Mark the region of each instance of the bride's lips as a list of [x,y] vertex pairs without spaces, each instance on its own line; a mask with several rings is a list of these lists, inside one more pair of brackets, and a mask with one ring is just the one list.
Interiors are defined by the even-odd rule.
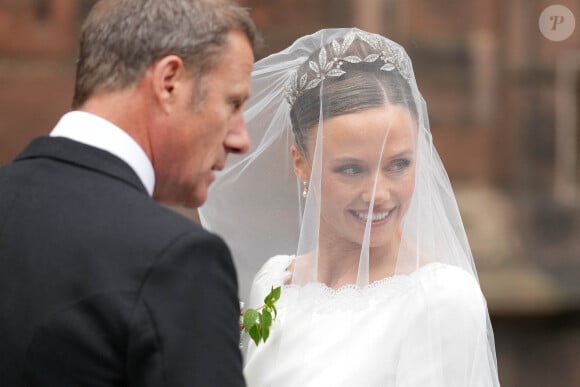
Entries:
[[[376,209],[372,212],[371,217],[371,226],[377,226],[382,225],[388,222],[392,217],[397,208],[398,207],[394,207],[389,209]],[[359,223],[366,225],[369,219],[368,214],[368,210],[348,210]]]

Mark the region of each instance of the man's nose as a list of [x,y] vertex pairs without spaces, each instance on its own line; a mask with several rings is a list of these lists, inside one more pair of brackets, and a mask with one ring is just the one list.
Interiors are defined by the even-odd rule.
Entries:
[[225,140],[224,143],[227,151],[231,153],[235,153],[239,154],[247,152],[249,149],[251,144],[249,135],[245,121],[241,113],[238,117],[234,118]]

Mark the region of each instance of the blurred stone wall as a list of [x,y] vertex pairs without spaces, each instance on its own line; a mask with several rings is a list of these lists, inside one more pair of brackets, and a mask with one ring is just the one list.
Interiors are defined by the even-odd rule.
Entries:
[[73,91],[75,55],[79,25],[93,1],[89,0],[0,0],[0,164],[7,163],[34,137],[48,133],[57,121],[62,113],[70,109]]

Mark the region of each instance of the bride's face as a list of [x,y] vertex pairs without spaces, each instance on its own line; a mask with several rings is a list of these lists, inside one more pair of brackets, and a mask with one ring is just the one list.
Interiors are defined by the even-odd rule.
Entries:
[[[408,208],[414,188],[417,132],[416,122],[403,107],[394,104],[388,106],[330,118],[324,122],[323,152],[321,170],[321,188],[320,231],[321,237],[329,238],[332,243],[347,243],[358,247],[362,244],[365,228],[368,221],[371,228],[370,247],[385,246],[398,236],[401,221]],[[310,151],[314,151],[314,144],[309,144]],[[369,221],[369,208],[372,208]]]

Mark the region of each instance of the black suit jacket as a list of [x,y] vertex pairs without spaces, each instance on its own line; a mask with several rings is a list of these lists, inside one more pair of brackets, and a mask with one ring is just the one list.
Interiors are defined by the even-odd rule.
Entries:
[[239,309],[235,272],[229,250],[221,239],[181,216],[153,201],[132,169],[120,159],[107,152],[66,139],[44,137],[35,140],[14,162],[0,169],[0,386],[49,386],[53,387],[112,386],[243,386],[242,363],[239,347]]

